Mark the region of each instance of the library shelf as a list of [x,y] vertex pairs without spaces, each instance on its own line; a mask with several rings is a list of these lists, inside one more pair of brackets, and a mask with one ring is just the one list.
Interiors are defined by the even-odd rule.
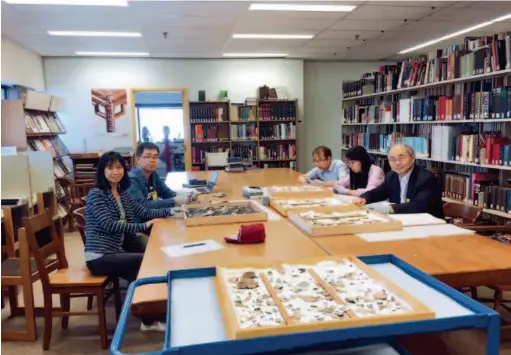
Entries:
[[[485,168],[489,169],[504,170],[511,170],[511,166],[497,165],[486,164],[482,164],[466,162],[450,160],[446,160],[430,158],[420,157],[416,157],[417,160],[421,160],[438,162],[448,164],[454,164],[468,166],[473,166]],[[366,151],[370,154],[386,156],[388,154],[383,152],[371,150]],[[348,150],[351,148],[342,147],[341,150]]]
[[227,121],[193,121],[195,122],[191,122],[192,125],[197,124],[228,124],[231,122]]
[[288,161],[296,161],[296,159],[263,159],[259,161],[264,162],[271,162]]
[[280,138],[266,139],[260,138],[260,142],[270,142],[287,141],[294,141],[297,139],[295,138]]
[[219,140],[217,141],[193,141],[190,143],[195,144],[215,144],[226,143],[230,143],[230,141],[228,140]]
[[255,123],[258,121],[256,120],[238,120],[236,121],[231,121],[229,122],[233,124],[237,124],[240,123],[238,124],[251,123]]
[[452,84],[481,80],[498,76],[506,75],[511,74],[511,69],[506,69],[487,73],[457,78],[448,80],[438,81],[437,82],[420,85],[392,90],[369,94],[350,97],[345,97],[341,99],[344,101],[349,101],[362,99],[367,98],[390,95],[411,91],[430,88]]
[[27,138],[47,137],[51,137],[57,135],[65,134],[68,132],[39,132],[35,133],[26,133]]
[[296,119],[292,119],[278,120],[269,120],[259,119],[259,122],[262,123],[275,123],[292,122],[296,122]]
[[253,142],[258,142],[258,140],[256,139],[234,139],[230,141],[234,143]]
[[[483,208],[483,212],[489,214],[509,219],[511,219],[511,214],[504,212],[491,209]],[[447,202],[456,203],[474,207],[474,205],[458,200],[445,197],[442,197],[442,201]]]
[[384,122],[362,123],[342,123],[343,126],[352,126],[375,125],[397,125],[420,124],[455,124],[478,123],[490,123],[507,122],[511,123],[511,118],[504,118],[500,119],[488,119],[466,120],[447,120],[425,121],[398,122]]

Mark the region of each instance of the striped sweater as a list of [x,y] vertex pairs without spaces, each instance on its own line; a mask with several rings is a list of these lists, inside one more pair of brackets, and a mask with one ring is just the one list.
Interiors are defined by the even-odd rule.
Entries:
[[125,236],[145,231],[147,229],[145,223],[134,223],[135,217],[139,217],[145,220],[150,220],[156,218],[163,218],[171,215],[171,208],[154,209],[148,210],[133,200],[133,199],[127,191],[119,193],[125,212],[126,222],[119,222],[120,214],[115,197],[110,190],[104,191],[98,188],[94,188],[89,191],[86,206],[86,226],[85,230],[86,238],[85,252],[89,252],[101,254],[115,253],[122,251],[122,243]]

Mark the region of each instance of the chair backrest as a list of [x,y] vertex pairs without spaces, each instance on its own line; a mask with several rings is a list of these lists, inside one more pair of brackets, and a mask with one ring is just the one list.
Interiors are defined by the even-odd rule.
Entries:
[[3,218],[1,242],[2,240],[2,253],[6,253],[10,257],[17,257],[19,246],[19,229],[23,227],[22,219],[29,216],[29,207],[28,203],[24,203],[24,204],[8,206],[2,206]]
[[228,165],[227,160],[229,152],[227,151],[225,152],[206,152],[205,161],[205,166],[206,170],[211,167],[224,167]]
[[82,181],[78,182],[69,180],[61,180],[61,185],[64,189],[66,194],[66,202],[76,204],[76,202],[82,200],[82,198],[86,197],[89,191],[94,185],[94,181]]
[[76,209],[73,213],[75,218],[76,226],[79,231],[84,245],[85,245],[86,241],[85,231],[86,221],[85,207],[83,207]]
[[49,276],[45,261],[51,256],[56,255],[59,269],[68,267],[68,263],[64,252],[63,241],[58,235],[54,224],[52,216],[48,210],[47,210],[42,213],[29,217],[23,218],[23,224],[25,231],[26,239],[36,262],[40,278],[43,286],[47,286],[49,283]]
[[40,213],[44,212],[47,208],[49,210],[52,216],[55,216],[57,212],[57,206],[56,195],[54,190],[53,188],[45,192],[38,192],[37,195],[37,212]]
[[443,209],[445,217],[449,217],[455,219],[462,219],[464,223],[475,223],[480,216],[482,212],[482,208],[458,203],[448,202],[443,205]]

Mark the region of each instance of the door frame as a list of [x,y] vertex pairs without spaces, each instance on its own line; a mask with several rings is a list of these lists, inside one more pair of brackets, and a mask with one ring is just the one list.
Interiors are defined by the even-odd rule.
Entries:
[[[132,138],[134,153],[136,150],[138,145],[137,134],[137,120],[135,102],[135,92],[165,92],[170,91],[177,92],[181,92],[182,96],[183,117],[184,133],[184,151],[185,171],[192,171],[191,152],[191,133],[189,113],[189,107],[188,88],[163,87],[148,88],[130,88],[130,104],[132,132]],[[134,161],[136,164],[136,154],[134,154]]]

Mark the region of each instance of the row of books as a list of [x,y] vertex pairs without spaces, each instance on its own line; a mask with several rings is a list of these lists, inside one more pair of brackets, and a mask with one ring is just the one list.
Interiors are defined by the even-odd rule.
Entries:
[[260,165],[264,168],[289,168],[293,170],[296,170],[296,161],[277,161],[273,162],[265,161]]
[[295,120],[297,114],[296,105],[296,101],[290,101],[288,102],[259,103],[259,120],[266,121],[291,120]]
[[45,112],[29,110],[25,110],[25,125],[27,133],[61,133],[65,132],[65,128],[57,114],[53,112]]
[[233,157],[237,157],[243,159],[241,160],[245,161],[257,160],[257,149],[256,145],[250,144],[237,144],[232,146],[231,154]]
[[396,65],[384,65],[379,67],[377,71],[364,74],[360,80],[343,82],[343,97],[347,98],[427,84],[498,71],[511,68],[511,31],[490,36],[476,37],[467,37],[464,44],[451,46],[437,50],[426,55],[411,58],[405,61],[396,63]]
[[259,161],[274,160],[283,160],[296,159],[296,144],[279,144],[277,145],[263,146],[259,146]]
[[281,124],[259,126],[261,140],[276,139],[296,139],[296,127],[295,123],[279,123]]
[[453,173],[447,173],[444,178],[443,195],[445,197],[461,201],[461,202],[483,208],[494,210],[511,214],[511,186],[499,186],[498,174],[486,173],[473,173],[468,175]]
[[377,104],[375,99],[369,99],[356,105],[343,109],[345,123],[383,123],[425,121],[500,119],[511,118],[511,95],[508,95],[510,87],[497,87],[492,90],[451,96],[415,96],[411,98],[401,99],[397,102],[383,101]]
[[232,125],[231,128],[231,138],[233,141],[238,140],[257,140],[258,133],[258,129],[256,125],[254,124],[239,124],[237,125]]
[[256,120],[256,107],[254,106],[249,106],[233,105],[231,106],[231,110],[230,117],[231,121],[252,121]]
[[214,122],[229,121],[229,118],[225,114],[225,110],[226,106],[222,104],[201,104],[197,105],[191,104],[190,107],[190,122],[195,123]]
[[222,147],[208,146],[207,148],[199,147],[192,147],[192,163],[197,164],[201,164],[205,163],[206,153],[209,152],[216,153],[220,152],[224,152],[228,149],[226,147]]
[[53,161],[54,167],[54,175],[58,178],[63,178],[70,174],[70,170],[64,162],[60,159],[57,159]]
[[59,200],[65,197],[65,191],[61,184],[60,184],[58,180],[56,181],[55,182],[55,191],[57,200]]
[[221,125],[207,124],[198,124],[192,126],[191,134],[191,138],[192,142],[206,142],[225,141],[229,141],[228,134],[221,130]]
[[390,134],[384,133],[355,133],[343,134],[343,143],[345,147],[362,146],[367,150],[375,151],[379,152],[386,153],[392,145],[402,143],[410,145],[414,150],[417,157],[428,157],[429,147],[429,141],[427,137],[423,136],[410,136],[402,132],[395,132]]
[[57,136],[52,138],[46,139],[37,139],[29,140],[28,144],[30,149],[33,151],[47,151],[51,153],[53,158],[63,156],[69,154],[69,151],[65,145],[60,138]]
[[500,132],[488,132],[482,131],[473,133],[471,132],[462,132],[461,127],[445,126],[434,126],[431,137],[431,158],[442,160],[452,160],[470,163],[478,163],[482,164],[507,166],[511,165],[511,140],[507,137],[502,137]]

